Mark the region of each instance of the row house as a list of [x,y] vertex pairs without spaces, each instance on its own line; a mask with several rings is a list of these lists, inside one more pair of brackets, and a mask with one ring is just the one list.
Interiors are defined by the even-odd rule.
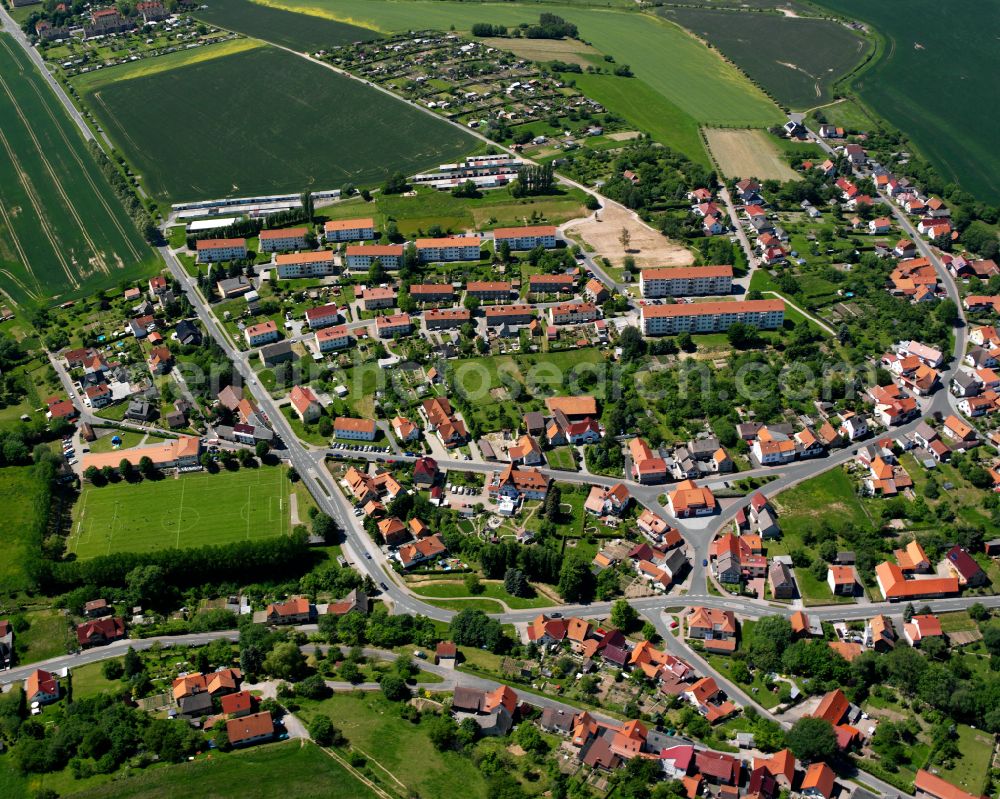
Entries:
[[682,332],[705,333],[725,331],[732,325],[739,322],[758,329],[776,329],[781,327],[784,321],[784,302],[780,300],[751,300],[734,302],[716,302],[654,306],[643,306],[641,310],[642,332],[648,336],[670,335]]
[[335,274],[337,269],[333,252],[328,250],[317,250],[304,252],[279,254],[275,256],[274,264],[278,277],[282,279],[321,277]]
[[270,253],[294,250],[301,250],[306,248],[306,239],[309,232],[305,226],[293,228],[272,230],[261,230],[259,234],[259,242],[260,252]]
[[640,272],[640,287],[642,297],[650,299],[679,296],[700,295],[719,295],[731,293],[733,273],[732,265],[666,268],[645,269]]
[[382,267],[387,270],[392,271],[400,269],[404,258],[404,245],[393,245],[349,245],[345,251],[345,260],[347,269],[357,271],[368,271],[376,259]]

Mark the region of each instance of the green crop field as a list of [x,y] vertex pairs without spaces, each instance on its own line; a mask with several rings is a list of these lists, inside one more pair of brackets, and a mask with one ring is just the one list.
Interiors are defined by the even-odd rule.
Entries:
[[74,511],[72,530],[67,543],[68,550],[83,559],[120,551],[145,552],[170,548],[182,548],[221,544],[284,535],[290,531],[289,485],[286,469],[278,467],[262,467],[231,472],[223,470],[216,474],[202,472],[154,481],[145,480],[135,484],[120,482],[98,487],[86,484]]
[[825,19],[788,17],[778,14],[748,13],[701,8],[678,7],[661,10],[663,14],[712,44],[767,90],[780,102],[797,109],[808,108],[830,100],[832,84],[862,61],[870,47],[867,41],[841,24]]
[[380,181],[397,169],[409,173],[458,158],[474,149],[475,140],[460,130],[373,89],[282,49],[264,46],[138,76],[129,75],[130,65],[105,69],[97,82],[82,80],[77,85],[112,140],[132,164],[149,194],[162,199],[185,200],[339,187],[346,182],[362,184]]
[[741,74],[681,28],[656,16],[625,8],[602,9],[567,5],[501,3],[471,3],[410,0],[260,0],[267,6],[300,12],[385,32],[425,28],[469,30],[477,21],[511,26],[536,20],[541,10],[561,15],[578,26],[581,37],[603,53],[613,56],[617,63],[628,63],[637,77],[667,100],[700,123],[718,125],[767,125],[784,119],[779,109]]
[[[1000,73],[1000,50],[993,35],[983,33],[1000,27],[1000,0],[986,0],[973,4],[944,4],[930,0],[884,0],[875,4],[864,0],[820,0],[820,4],[851,18],[858,18],[872,25],[886,40],[874,66],[860,73],[853,83],[863,101],[901,130],[947,179],[952,179],[984,201],[1000,202],[1000,154],[996,147],[996,128],[1000,120],[1000,106],[997,102],[996,75]],[[933,91],[928,86],[929,76],[933,76]]]
[[86,294],[153,271],[158,260],[134,227],[85,145],[84,139],[22,49],[6,34],[0,34],[0,235],[0,277],[4,289],[16,302],[40,302],[49,298],[63,299]]
[[211,0],[206,4],[198,8],[194,16],[211,24],[301,51],[314,52],[338,45],[377,38],[379,34],[369,29],[330,20],[292,13],[244,0]]

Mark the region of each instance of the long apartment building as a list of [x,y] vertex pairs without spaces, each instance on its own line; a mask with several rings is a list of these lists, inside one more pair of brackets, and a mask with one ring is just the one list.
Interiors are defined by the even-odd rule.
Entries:
[[498,327],[505,324],[512,326],[529,325],[534,317],[534,307],[530,305],[519,304],[489,306],[485,309],[486,323],[488,327]]
[[449,284],[411,284],[409,287],[409,295],[416,302],[422,303],[437,302],[454,302],[456,296],[454,288]]
[[537,274],[529,276],[529,291],[533,293],[564,293],[573,294],[576,284],[576,280],[573,275],[565,274]]
[[498,300],[502,301],[510,299],[512,291],[512,283],[505,281],[469,281],[467,285],[467,294],[476,298],[482,301],[487,300]]
[[261,230],[259,234],[259,244],[261,252],[270,253],[304,249],[306,245],[306,237],[309,230],[305,227],[298,227],[294,228],[269,230]]
[[500,228],[494,229],[494,239],[497,249],[504,241],[513,250],[531,250],[540,245],[548,250],[557,246],[556,226],[523,226],[525,227]]
[[247,258],[246,238],[230,238],[228,239],[204,239],[196,241],[197,263],[205,263],[234,260]]
[[372,218],[355,218],[357,219],[333,220],[324,223],[324,237],[327,242],[340,242],[370,240],[375,238],[374,222]]
[[421,262],[440,261],[444,262],[461,261],[478,261],[480,257],[481,239],[477,236],[457,236],[455,237],[416,239],[416,249]]
[[351,245],[346,248],[345,257],[346,267],[351,270],[366,271],[371,267],[374,260],[378,259],[383,267],[387,270],[398,270],[402,265],[404,250],[404,245]]
[[423,315],[426,326],[428,330],[434,330],[454,328],[460,327],[471,320],[471,313],[468,309],[462,308],[449,308],[447,309],[434,309],[426,311]]
[[339,326],[327,327],[317,331],[315,335],[315,341],[318,351],[322,353],[331,351],[349,346],[351,342],[351,337],[346,325],[337,325]]
[[665,305],[643,306],[641,310],[642,332],[648,336],[670,335],[682,332],[705,333],[724,331],[734,324],[740,322],[759,329],[775,329],[781,326],[784,320],[784,302],[780,300],[751,300],[753,301],[692,303]]
[[286,279],[317,277],[335,274],[336,268],[333,252],[328,250],[319,250],[295,253],[281,254],[275,256],[274,264],[279,278]]
[[719,266],[682,267],[645,269],[640,272],[640,283],[642,298],[658,298],[675,296],[727,294],[731,291],[733,272],[732,266]]
[[267,321],[247,327],[244,332],[246,343],[251,347],[257,347],[278,340],[279,334],[276,323],[269,319]]
[[595,321],[598,317],[598,311],[597,306],[589,302],[569,302],[557,304],[549,308],[549,317],[551,325],[575,325]]

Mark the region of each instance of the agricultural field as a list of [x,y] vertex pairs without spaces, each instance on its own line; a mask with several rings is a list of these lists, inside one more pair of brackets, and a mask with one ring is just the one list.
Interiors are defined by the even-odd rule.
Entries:
[[659,12],[717,48],[781,103],[795,109],[807,108],[831,100],[832,84],[863,60],[871,46],[869,42],[844,26],[831,20],[689,7],[673,7]]
[[120,551],[146,552],[163,549],[216,545],[289,534],[291,528],[289,500],[290,486],[285,469],[280,467],[242,468],[235,472],[221,471],[216,474],[201,472],[184,475],[178,479],[146,480],[133,485],[124,481],[97,487],[86,483],[74,511],[72,529],[66,549],[84,559]]
[[[610,55],[619,63],[628,63],[638,79],[702,124],[731,125],[739,124],[763,126],[783,121],[781,111],[742,75],[680,27],[653,15],[617,9],[601,9],[546,4],[545,11],[560,15],[578,26],[581,37],[602,53]],[[477,21],[511,26],[536,19],[539,12],[537,5],[456,3],[415,0],[396,2],[389,0],[263,0],[265,5],[300,12],[386,32],[426,29],[448,30],[453,24],[457,30],[468,31]]]
[[604,63],[602,55],[595,48],[578,40],[565,39],[559,40],[500,37],[488,38],[479,39],[483,44],[511,52],[522,58],[541,62],[555,60],[579,65],[583,67],[590,65],[600,66]]
[[773,179],[784,181],[796,179],[797,175],[783,158],[781,152],[772,142],[766,132],[759,130],[707,128],[704,132],[711,151],[724,175],[729,178],[742,178],[755,177],[762,180]]
[[20,47],[6,34],[0,34],[0,159],[0,273],[5,291],[19,304],[81,296],[154,271],[158,259],[139,234],[97,166],[80,133]]
[[[957,6],[925,0],[889,0],[875,4],[864,0],[821,0],[819,4],[844,16],[869,23],[883,39],[874,64],[856,77],[852,83],[863,101],[907,135],[917,148],[948,179],[954,180],[983,201],[1000,201],[1000,154],[995,147],[997,123],[1000,119],[1000,107],[996,102],[995,76],[1000,72],[1000,51],[992,37],[983,35],[984,30],[996,29],[1000,22],[1000,0],[985,0],[974,5]],[[927,92],[926,75],[933,74],[938,91]],[[954,52],[962,52],[962,59],[953,58]]]
[[178,796],[200,796],[218,799],[266,799],[281,794],[302,799],[324,799],[332,795],[346,799],[373,799],[377,795],[315,745],[291,741],[256,748],[178,765],[150,769],[133,777],[112,782],[74,795],[82,799],[171,799]]
[[[147,192],[156,197],[176,201],[338,187],[347,181],[362,184],[378,182],[396,170],[409,173],[463,156],[474,148],[474,140],[458,129],[299,56],[277,48],[262,46],[149,74],[132,75],[132,65],[104,69],[97,80],[79,82],[78,87],[107,132],[138,173]],[[247,75],[281,76],[280,80],[248,80]],[[145,101],[156,96],[155,105]]]
[[195,17],[209,24],[300,51],[311,53],[334,46],[377,38],[380,34],[370,29],[325,19],[320,19],[292,13],[246,0],[211,0],[194,11]]
[[578,89],[591,98],[617,113],[638,130],[649,135],[656,141],[686,155],[693,161],[707,166],[711,165],[699,132],[698,121],[639,79],[586,73],[578,75],[565,75],[566,79],[574,80]]

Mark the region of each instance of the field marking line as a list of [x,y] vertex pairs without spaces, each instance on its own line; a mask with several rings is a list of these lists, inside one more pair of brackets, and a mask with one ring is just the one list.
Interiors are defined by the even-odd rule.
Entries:
[[[45,154],[45,150],[41,145],[29,121],[16,101],[5,80],[0,75],[0,85],[10,98],[16,113],[22,122],[38,153],[39,159],[51,178],[52,184],[62,199],[67,209],[77,224],[84,239],[90,247],[99,266],[106,274],[111,274],[103,255],[97,247],[80,217],[76,208],[69,200],[62,185]],[[79,283],[70,273],[71,281],[75,287],[79,288]],[[45,220],[45,216],[40,216],[39,221]]]
[[179,549],[179,542],[181,530],[181,523],[183,511],[183,504],[185,489],[185,481],[182,480],[181,496],[179,502],[178,510],[177,533],[175,548]]
[[114,534],[114,526],[116,522],[118,513],[119,502],[116,499],[114,506],[114,513],[109,528],[109,533],[107,550],[106,554],[111,555],[111,547]]
[[[112,208],[102,195],[95,181],[81,159],[75,151],[65,131],[54,114],[50,104],[46,103],[45,99],[36,82],[28,80],[57,130],[66,147],[65,149],[70,155],[80,168],[81,173],[93,190],[96,197],[107,212],[109,219],[118,230],[126,246],[136,260],[142,260],[142,254],[132,243],[126,230],[114,213]],[[7,50],[7,45],[0,39],[0,44]],[[119,204],[119,210],[124,212],[123,207]]]
[[251,498],[251,492],[252,490],[250,484],[247,487],[246,522],[246,540],[250,541],[250,522],[251,508],[250,504]]

